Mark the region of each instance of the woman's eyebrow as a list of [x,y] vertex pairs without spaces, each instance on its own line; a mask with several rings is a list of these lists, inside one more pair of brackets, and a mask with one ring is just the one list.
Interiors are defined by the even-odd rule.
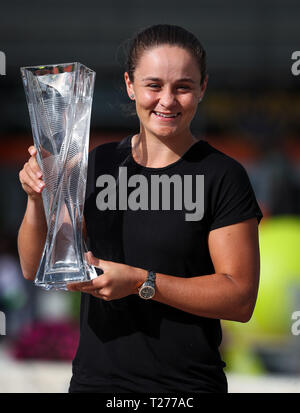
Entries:
[[[195,83],[196,83],[193,79],[189,78],[182,78],[175,81],[176,82],[189,82],[194,84]],[[162,81],[162,79],[155,77],[145,77],[147,78],[142,78],[142,81]]]
[[148,80],[155,81],[161,81],[161,79],[160,78],[150,77],[145,77],[147,78],[142,78],[142,81],[150,81]]
[[182,78],[177,80],[179,81],[177,82],[189,82],[194,84],[195,83],[196,83],[193,79],[189,78]]

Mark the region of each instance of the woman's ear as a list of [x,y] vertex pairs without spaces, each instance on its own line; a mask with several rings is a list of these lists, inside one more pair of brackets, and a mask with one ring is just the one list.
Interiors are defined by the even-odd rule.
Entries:
[[134,100],[134,94],[133,85],[133,81],[132,83],[127,72],[124,73],[124,78],[128,95],[130,98],[130,99]]
[[208,75],[206,75],[204,80],[201,86],[201,89],[199,98],[199,102],[203,99],[206,89],[208,81]]

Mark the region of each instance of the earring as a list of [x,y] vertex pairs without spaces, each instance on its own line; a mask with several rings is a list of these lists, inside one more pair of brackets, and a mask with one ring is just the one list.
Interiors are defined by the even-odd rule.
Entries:
[[130,97],[132,99],[134,99],[134,94],[131,94]]

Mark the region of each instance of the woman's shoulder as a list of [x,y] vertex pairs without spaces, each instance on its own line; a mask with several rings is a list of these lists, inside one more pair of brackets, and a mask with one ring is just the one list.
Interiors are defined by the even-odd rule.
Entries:
[[92,162],[92,160],[102,161],[111,160],[126,152],[130,149],[130,136],[127,136],[120,141],[105,142],[107,143],[100,144],[94,147],[89,153],[89,162]]
[[128,144],[129,144],[129,142],[130,136],[127,136],[120,141],[116,141],[106,142],[98,145],[93,148],[90,152],[90,154],[102,153],[100,154],[106,154],[110,152],[114,152],[120,150],[130,147]]
[[201,139],[195,149],[191,155],[196,160],[202,161],[202,167],[204,164],[209,171],[219,172],[236,171],[241,171],[245,170],[245,169],[241,162],[222,151],[216,148],[214,145],[207,141]]

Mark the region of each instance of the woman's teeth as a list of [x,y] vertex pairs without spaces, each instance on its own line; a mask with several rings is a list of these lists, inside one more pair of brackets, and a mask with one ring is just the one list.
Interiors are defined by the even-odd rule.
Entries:
[[172,114],[164,114],[157,112],[154,111],[154,113],[158,116],[166,118],[173,118],[178,116],[179,114],[180,113]]

